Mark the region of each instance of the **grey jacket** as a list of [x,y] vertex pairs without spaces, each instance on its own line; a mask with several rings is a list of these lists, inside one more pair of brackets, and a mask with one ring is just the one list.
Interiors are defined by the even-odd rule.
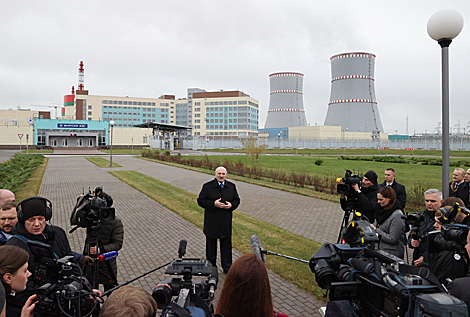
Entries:
[[377,229],[376,232],[380,235],[379,249],[389,253],[398,257],[402,259],[404,258],[405,234],[405,221],[406,220],[402,219],[403,213],[400,209],[397,209],[380,225],[377,224],[377,219],[374,223]]

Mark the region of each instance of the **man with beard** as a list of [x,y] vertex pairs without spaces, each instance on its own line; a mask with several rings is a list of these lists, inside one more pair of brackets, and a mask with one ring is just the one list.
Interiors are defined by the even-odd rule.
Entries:
[[[367,217],[370,222],[373,223],[375,219],[374,213],[377,208],[377,192],[379,188],[377,184],[377,174],[371,170],[364,174],[362,181],[362,186],[360,189],[358,184],[353,184],[352,187],[356,193],[357,201],[356,206],[356,210],[363,215]],[[340,203],[343,210],[345,210],[348,205],[344,195],[342,194],[340,199]]]
[[7,202],[0,206],[0,245],[3,245],[13,236],[12,231],[18,220],[17,217],[17,210],[16,212],[17,203],[13,202]]

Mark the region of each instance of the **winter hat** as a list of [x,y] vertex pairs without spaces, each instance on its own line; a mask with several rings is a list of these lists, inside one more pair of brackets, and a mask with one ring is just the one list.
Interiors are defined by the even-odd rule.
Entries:
[[368,171],[368,172],[364,174],[364,178],[365,177],[371,181],[371,182],[375,184],[377,183],[377,179],[378,177],[376,173],[373,171],[372,170]]

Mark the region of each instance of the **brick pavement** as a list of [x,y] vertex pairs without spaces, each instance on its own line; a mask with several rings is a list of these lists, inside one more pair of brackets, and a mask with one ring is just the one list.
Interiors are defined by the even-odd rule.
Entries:
[[[151,199],[107,173],[110,168],[99,168],[82,157],[50,157],[40,190],[40,195],[53,201],[53,214],[52,223],[60,226],[67,231],[71,228],[69,219],[76,197],[84,191],[100,186],[113,197],[117,213],[124,223],[125,235],[124,245],[118,258],[118,279],[121,283],[172,260],[177,256],[178,243],[182,238],[188,241],[187,257],[204,257],[205,237],[201,230]],[[328,211],[329,208],[338,209],[337,205],[319,200],[265,188],[236,181],[242,201],[241,211],[318,241],[335,241],[342,214],[337,210]],[[112,170],[136,170],[197,194],[204,182],[212,179],[210,175],[167,166],[130,157],[116,156],[115,161],[124,167]],[[269,273],[275,309],[292,317],[299,316],[320,316],[317,309],[325,304],[270,272]],[[133,283],[150,292],[156,284],[166,278],[163,268]],[[85,237],[85,229],[79,229],[68,235],[72,249],[76,251],[82,250]],[[214,304],[216,304],[226,275],[220,273],[219,286]],[[237,250],[233,250],[234,260],[241,255]]]

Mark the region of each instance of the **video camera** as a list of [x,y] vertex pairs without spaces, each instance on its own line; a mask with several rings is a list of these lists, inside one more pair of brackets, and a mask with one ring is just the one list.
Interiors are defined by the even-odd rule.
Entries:
[[[217,268],[212,266],[208,260],[191,258],[183,259],[186,247],[186,240],[181,240],[179,250],[179,258],[172,261],[165,272],[165,274],[183,276],[183,278],[179,277],[174,277],[160,282],[153,290],[152,295],[157,304],[159,309],[163,309],[161,316],[169,317],[178,316],[184,316],[179,314],[185,307],[192,313],[198,311],[208,317],[214,315],[214,309],[211,302],[214,298],[214,293],[217,288],[218,278],[218,273]],[[207,276],[207,280],[193,279],[193,276]],[[172,301],[173,296],[178,298]]]
[[410,234],[413,240],[418,240],[422,237],[419,231],[419,225],[420,223],[423,219],[423,213],[419,212],[415,212],[417,213],[412,213],[407,215],[405,219],[406,225],[411,227],[410,228]]
[[352,187],[353,184],[358,184],[360,188],[362,185],[362,177],[356,174],[352,174],[351,170],[346,170],[345,176],[342,178],[337,178],[336,181],[338,183],[337,187],[337,191],[339,194],[343,194],[349,197],[355,196],[356,192]]
[[442,316],[443,311],[452,312],[452,315],[467,316],[467,309],[465,303],[456,298],[447,294],[435,276],[428,269],[415,267],[405,264],[403,260],[381,250],[374,249],[375,239],[368,233],[373,230],[368,223],[364,221],[353,226],[348,223],[348,229],[356,232],[345,236],[346,244],[337,244],[325,243],[312,257],[309,262],[310,269],[315,275],[316,280],[320,287],[330,291],[330,301],[348,301],[348,305],[357,316],[383,316],[387,317],[398,316]]
[[81,195],[77,200],[77,202],[72,212],[70,220],[72,225],[84,228],[88,227],[98,222],[108,223],[115,219],[115,210],[112,206],[112,199],[108,196],[103,194],[103,187],[97,187],[94,191],[89,190],[88,194]]
[[36,285],[40,285],[36,292],[39,301],[36,305],[35,312],[45,316],[90,316],[102,301],[97,295],[93,293],[92,287],[86,278],[80,276],[79,266],[73,263],[74,257],[69,255],[58,260],[53,252],[50,245],[37,241],[29,240],[27,243],[32,253],[37,264],[34,272],[33,279]]

